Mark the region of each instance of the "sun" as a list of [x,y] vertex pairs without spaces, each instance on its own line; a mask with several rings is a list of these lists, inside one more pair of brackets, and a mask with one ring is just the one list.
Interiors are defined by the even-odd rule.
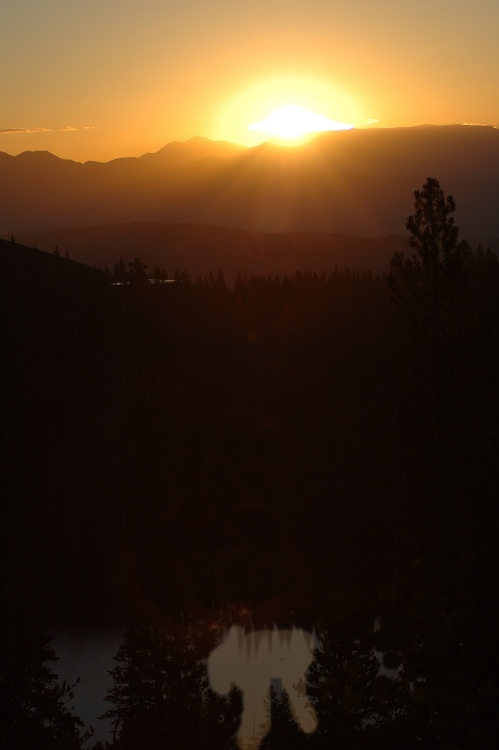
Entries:
[[283,146],[295,146],[324,131],[351,129],[365,122],[363,105],[354,91],[343,89],[333,81],[321,79],[314,74],[296,71],[296,73],[276,74],[259,78],[250,77],[246,80],[238,80],[232,91],[213,108],[213,129],[209,135],[215,139],[229,140],[252,147],[269,139]]
[[263,120],[249,125],[247,129],[271,134],[287,141],[293,141],[314,133],[337,130],[346,130],[354,128],[351,124],[331,120],[323,115],[308,110],[300,106],[291,104],[279,108],[271,113]]

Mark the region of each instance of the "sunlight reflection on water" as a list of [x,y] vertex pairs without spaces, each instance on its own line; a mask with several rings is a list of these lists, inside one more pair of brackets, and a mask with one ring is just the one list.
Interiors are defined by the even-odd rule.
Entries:
[[316,714],[301,686],[305,685],[305,676],[313,657],[313,651],[321,645],[315,633],[296,628],[287,630],[267,629],[247,632],[239,626],[232,626],[221,643],[211,654],[208,660],[208,671],[212,690],[226,696],[234,685],[242,690],[244,703],[242,719],[238,734],[238,743],[241,750],[257,749],[270,728],[270,710],[269,701],[271,684],[286,690],[294,720],[303,731],[308,733],[314,731],[317,725]]

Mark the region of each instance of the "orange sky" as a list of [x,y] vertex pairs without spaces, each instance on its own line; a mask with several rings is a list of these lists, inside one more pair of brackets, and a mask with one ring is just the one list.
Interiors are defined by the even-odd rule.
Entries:
[[64,158],[105,160],[156,151],[171,140],[185,140],[197,135],[255,145],[267,136],[247,129],[248,124],[265,118],[274,108],[293,103],[358,127],[386,127],[467,122],[499,124],[499,56],[497,42],[499,27],[499,3],[495,0],[423,0],[411,5],[389,0],[352,0],[347,4],[323,0],[254,0],[251,4],[224,0],[143,0],[140,4],[133,0],[44,0],[2,0],[0,58],[1,69],[0,150],[14,155],[26,150],[47,149]]

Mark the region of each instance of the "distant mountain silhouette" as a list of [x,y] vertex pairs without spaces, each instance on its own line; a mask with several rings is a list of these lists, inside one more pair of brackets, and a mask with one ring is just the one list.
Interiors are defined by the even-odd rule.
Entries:
[[390,129],[354,130],[321,134],[298,148],[286,148],[270,142],[248,149],[230,143],[194,138],[184,143],[171,143],[156,153],[104,163],[64,161],[46,152],[26,152],[14,157],[0,152],[0,233],[12,235],[24,230],[42,230],[74,225],[87,226],[120,222],[163,222],[210,224],[266,232],[328,232],[338,234],[373,235],[402,234],[405,219],[412,209],[413,193],[430,175],[438,178],[447,193],[454,195],[458,208],[456,219],[464,237],[499,237],[499,130],[491,127],[454,125]]

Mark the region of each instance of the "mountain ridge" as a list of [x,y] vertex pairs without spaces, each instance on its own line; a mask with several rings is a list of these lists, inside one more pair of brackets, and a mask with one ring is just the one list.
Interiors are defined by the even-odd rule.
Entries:
[[490,126],[453,125],[406,128],[353,130],[319,134],[299,147],[284,147],[271,140],[252,148],[200,137],[168,144],[155,153],[103,162],[62,160],[49,152],[24,152],[14,157],[0,152],[0,234],[13,234],[26,230],[46,230],[75,225],[88,226],[132,221],[212,224],[263,232],[313,231],[362,236],[376,236],[400,233],[412,208],[413,194],[430,175],[439,179],[445,192],[453,195],[457,205],[456,221],[465,237],[499,237],[499,130]]

